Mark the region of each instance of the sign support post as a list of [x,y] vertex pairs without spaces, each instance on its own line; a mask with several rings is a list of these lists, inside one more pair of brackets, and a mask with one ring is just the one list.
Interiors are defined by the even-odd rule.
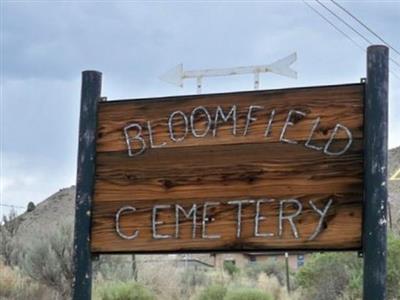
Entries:
[[387,215],[386,211],[387,207],[387,158],[388,136],[388,62],[389,55],[387,47],[380,45],[374,45],[367,48],[367,75],[365,103],[364,142],[364,192],[364,218],[363,243],[364,265],[363,300],[367,300],[386,299],[386,266],[387,248],[386,244],[387,240]]
[[102,73],[95,71],[83,71],[82,76],[81,105],[80,114],[79,136],[78,159],[75,212],[74,245],[73,253],[74,261],[73,300],[91,299],[92,267],[90,244],[91,216],[91,206],[95,181],[96,132],[97,130],[97,115],[98,102],[101,101],[101,83]]

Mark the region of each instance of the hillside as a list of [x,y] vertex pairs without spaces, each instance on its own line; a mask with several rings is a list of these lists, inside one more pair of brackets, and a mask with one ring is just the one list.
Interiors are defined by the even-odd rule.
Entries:
[[389,160],[389,167],[388,165],[389,176],[391,176],[394,172],[400,168],[400,146],[389,150],[388,156]]
[[[389,163],[388,170],[389,178],[395,174],[400,168],[400,147],[396,147],[398,148],[394,148],[389,151]],[[391,193],[391,197],[396,199],[398,203],[399,201],[400,203],[400,180],[391,180],[393,181],[389,181],[389,190]]]
[[75,186],[70,186],[72,187],[62,189],[57,192],[38,204],[34,210],[30,212],[26,212],[18,217],[20,223],[17,234],[19,240],[28,240],[35,237],[35,233],[39,231],[46,231],[47,228],[52,228],[57,225],[60,221],[68,219],[72,221],[74,214]]

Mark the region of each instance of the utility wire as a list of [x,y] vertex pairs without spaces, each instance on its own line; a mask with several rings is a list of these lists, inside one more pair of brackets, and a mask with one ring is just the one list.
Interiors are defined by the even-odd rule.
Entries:
[[365,51],[365,48],[362,46],[351,37],[343,31],[332,22],[326,17],[312,6],[304,0],[303,0],[304,4],[305,4],[322,18],[338,31],[343,35],[349,39],[355,45],[362,50]]
[[[337,26],[332,22],[325,16],[312,6],[304,0],[302,0],[304,4],[305,4],[316,13],[324,20],[330,24],[330,25],[347,38],[355,45],[364,52],[366,52],[366,51],[365,47],[362,46],[346,33]],[[394,71],[390,70],[388,71],[398,79],[400,79],[400,76],[395,73]]]
[[369,27],[359,19],[350,12],[345,8],[335,1],[333,0],[330,1],[342,10],[356,21],[367,30],[382,42],[399,55],[400,55],[400,51],[399,51],[395,48],[392,46],[382,38]]
[[[354,27],[344,20],[338,15],[320,1],[319,0],[315,0],[318,4],[324,8],[333,15],[344,24],[359,36],[365,41],[369,44],[373,44],[373,42],[367,38],[365,36],[355,29],[354,28]],[[389,57],[390,60],[399,67],[400,67],[400,63],[399,63],[395,60],[393,58]]]
[[13,205],[4,204],[0,204],[0,206],[8,207],[15,208],[22,208],[20,209],[24,208],[25,208],[25,207]]
[[324,8],[330,13],[334,16],[349,28],[355,33],[359,36],[365,41],[369,44],[373,44],[373,42],[367,38],[362,34],[355,29],[349,23],[344,20],[338,15],[328,7],[320,1],[319,0],[315,0],[318,4]]

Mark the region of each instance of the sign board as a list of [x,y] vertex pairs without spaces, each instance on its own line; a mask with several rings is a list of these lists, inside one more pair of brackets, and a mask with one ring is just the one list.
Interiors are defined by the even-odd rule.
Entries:
[[291,250],[307,249],[330,250],[361,249],[362,239],[363,161],[363,135],[364,83],[355,84],[247,92],[102,102],[98,104],[95,181],[92,205],[91,247],[92,253],[114,253],[129,252],[142,253]]
[[356,84],[235,93],[104,102],[101,93],[102,74],[97,71],[83,71],[82,78],[73,257],[74,261],[73,300],[91,299],[92,267],[92,256],[101,253],[151,253],[265,251],[357,250],[363,257],[363,300],[386,299],[387,221],[388,74],[389,68],[389,48],[382,45],[374,45],[367,48],[367,66],[366,79]]

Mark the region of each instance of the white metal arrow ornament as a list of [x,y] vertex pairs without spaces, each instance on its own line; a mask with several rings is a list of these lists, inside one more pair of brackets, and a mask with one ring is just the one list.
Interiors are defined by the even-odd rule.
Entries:
[[261,65],[238,67],[214,69],[193,70],[183,71],[183,64],[178,65],[164,74],[160,76],[160,79],[166,82],[182,87],[184,79],[193,78],[197,78],[197,92],[201,94],[202,78],[205,77],[226,76],[242,74],[254,74],[254,90],[259,88],[259,73],[269,72],[293,78],[297,78],[297,72],[290,67],[297,59],[297,53],[292,53],[292,54],[267,65]]

